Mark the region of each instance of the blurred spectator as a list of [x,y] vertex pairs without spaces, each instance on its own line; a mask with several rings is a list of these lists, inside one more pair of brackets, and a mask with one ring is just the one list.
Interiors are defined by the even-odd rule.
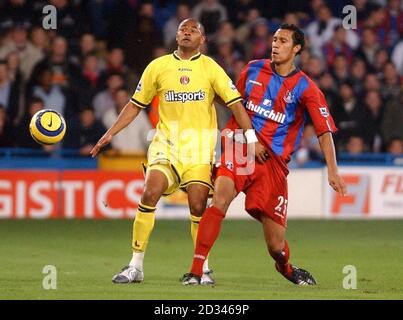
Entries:
[[382,46],[386,46],[387,42],[387,36],[385,23],[385,11],[383,7],[377,4],[374,4],[370,11],[369,15],[365,22],[365,27],[370,28],[375,32],[377,39],[377,40]]
[[[155,48],[154,48],[152,56],[154,60],[155,59],[162,56],[167,55],[169,53],[166,49],[165,47],[160,46]],[[139,81],[131,81],[133,82],[128,82],[131,83],[136,83]],[[137,78],[138,80],[140,79],[138,78]]]
[[363,89],[363,83],[365,78],[366,72],[367,74],[366,66],[363,60],[359,59],[355,59],[351,67],[351,80],[353,87],[354,92],[357,93],[361,93]]
[[387,151],[390,154],[398,156],[403,155],[403,139],[397,138],[392,138],[388,144]]
[[289,24],[293,24],[299,27],[301,27],[299,22],[299,18],[297,13],[293,12],[287,12],[285,15],[283,21],[284,19],[283,23]]
[[334,79],[330,73],[326,72],[327,73],[323,73],[319,79],[319,86],[322,91],[325,95],[326,101],[331,112],[332,113],[335,108],[337,104],[338,98],[338,93],[336,93],[336,85]]
[[371,68],[375,63],[375,59],[376,53],[379,50],[380,46],[376,35],[373,29],[367,27],[363,30],[362,35],[362,40],[360,45],[356,51],[355,56],[361,59],[366,63],[367,67],[367,68]]
[[334,61],[333,75],[337,84],[339,84],[349,79],[350,76],[348,63],[345,57],[345,56],[338,54],[340,55],[337,55]]
[[334,35],[331,41],[328,42],[323,48],[323,55],[327,61],[328,67],[333,67],[336,57],[340,55],[344,56],[349,64],[352,62],[353,54],[353,49],[347,44],[346,39],[346,31],[341,24],[336,27]]
[[400,76],[403,76],[403,40],[401,40],[396,46],[393,51],[391,58],[393,62],[396,67],[398,72],[399,72]]
[[194,7],[192,11],[192,16],[201,22],[205,29],[206,36],[209,36],[215,33],[220,23],[228,19],[227,9],[221,4],[219,0],[200,0],[199,4]]
[[234,79],[234,75],[233,66],[236,60],[240,59],[241,57],[237,51],[233,50],[233,43],[230,39],[220,38],[217,43],[217,53],[214,58],[217,63],[223,68],[230,77],[230,78]]
[[373,67],[374,71],[375,72],[379,75],[381,75],[385,66],[389,61],[389,56],[387,50],[383,48],[380,48],[376,53],[375,58],[375,62]]
[[153,5],[155,13],[155,21],[158,28],[161,32],[163,28],[169,19],[175,14],[177,7],[177,0],[173,1],[161,0],[156,0],[158,1],[153,0]]
[[246,60],[263,59],[268,57],[269,52],[271,48],[271,36],[267,19],[263,18],[260,18],[255,21],[253,25],[252,32],[250,35],[250,39],[244,44],[245,48],[245,56]]
[[169,51],[176,49],[176,35],[178,27],[180,22],[190,17],[190,8],[188,4],[184,3],[179,3],[176,10],[176,15],[171,17],[167,22],[163,28],[164,43],[165,47],[169,48],[171,50]]
[[126,65],[124,51],[120,48],[114,48],[109,51],[107,56],[106,67],[105,71],[107,75],[113,73],[117,73],[121,74],[124,79],[129,85],[133,85],[138,83],[139,77],[137,74]]
[[381,89],[381,85],[379,79],[376,74],[372,73],[367,73],[365,77],[364,84],[364,90],[367,91],[371,90],[375,90],[379,91]]
[[79,71],[77,67],[69,60],[68,53],[68,44],[65,38],[60,36],[53,39],[51,46],[51,51],[48,56],[38,63],[35,67],[28,85],[28,91],[35,83],[36,79],[38,79],[38,75],[45,69],[50,69],[52,73],[52,84],[63,86],[71,86],[75,84],[75,80],[79,79]]
[[69,40],[70,44],[74,46],[78,44],[78,40],[80,36],[84,31],[89,30],[89,20],[84,14],[85,11],[80,9],[80,1],[71,1],[71,3],[67,0],[50,0],[50,4],[56,7],[57,13],[57,33],[61,36]]
[[[91,30],[95,38],[106,38],[108,35],[108,29],[110,26],[110,19],[108,19],[114,10],[116,6],[119,2],[125,4],[127,1],[121,1],[108,0],[104,1],[85,1],[83,4],[89,15],[90,19]],[[127,15],[130,13],[126,11]]]
[[32,23],[31,18],[32,15],[30,2],[25,0],[6,0],[4,1],[0,1],[0,33],[10,29],[17,24],[24,24],[27,28],[31,26]]
[[31,95],[41,99],[47,109],[53,109],[57,111],[61,114],[65,113],[64,112],[65,104],[66,100],[64,95],[61,91],[59,86],[52,84],[52,73],[50,69],[45,69],[39,74],[38,83],[34,87]]
[[118,89],[124,85],[124,81],[120,73],[111,73],[107,76],[106,85],[107,85],[106,89],[100,92],[94,97],[93,102],[94,110],[96,119],[101,120],[106,112],[114,108],[115,102],[115,96]]
[[308,73],[310,59],[311,57],[309,50],[305,50],[301,52],[296,59],[296,65],[305,72]]
[[[37,0],[33,1],[26,1],[30,6],[30,13],[31,19],[33,26],[38,26],[42,27],[43,17],[44,19],[43,9],[45,6],[50,4],[48,0]],[[53,37],[55,33],[49,30],[47,32],[51,33]]]
[[100,121],[95,118],[95,114],[93,108],[88,106],[84,106],[80,111],[78,124],[77,122],[71,122],[70,129],[66,131],[66,135],[63,141],[63,147],[67,148],[78,149],[80,155],[85,156],[89,156],[91,150],[106,130],[101,121]]
[[402,89],[399,96],[393,99],[386,103],[382,121],[381,125],[381,129],[383,140],[386,144],[390,141],[395,137],[399,138],[403,140],[403,91]]
[[362,153],[367,151],[366,148],[366,146],[362,137],[360,136],[354,136],[356,135],[349,137],[348,142],[346,148],[346,152],[352,155],[358,155]]
[[81,80],[80,89],[80,105],[87,105],[91,103],[94,96],[104,88],[105,84],[105,75],[100,69],[98,58],[95,54],[88,54],[84,59],[82,66]]
[[8,119],[6,110],[3,105],[0,104],[0,148],[6,147],[10,147],[14,146],[14,140],[12,126],[9,120]]
[[34,67],[44,56],[44,54],[28,40],[28,34],[27,27],[23,24],[16,24],[12,30],[11,35],[11,39],[0,47],[0,59],[5,59],[8,54],[12,52],[18,52],[20,60],[20,64],[19,66],[24,82],[30,77]]
[[402,4],[401,0],[388,0],[387,2],[388,4],[386,8],[386,13],[384,21],[384,27],[387,39],[386,45],[391,49],[399,40],[403,34],[403,15]]
[[336,136],[336,145],[339,150],[343,150],[350,136],[354,135],[358,135],[362,136],[364,134],[363,130],[366,117],[366,110],[363,105],[359,104],[353,90],[351,84],[347,83],[343,83],[340,87],[340,101],[333,111],[333,116],[337,126],[339,130]]
[[305,71],[313,80],[317,81],[320,79],[319,78],[324,71],[324,64],[321,58],[320,58],[316,56],[310,56],[308,59]]
[[127,36],[125,40],[126,46],[126,54],[128,66],[134,70],[137,74],[141,74],[144,70],[145,66],[152,60],[153,49],[163,43],[162,34],[157,27],[155,21],[153,5],[150,3],[144,2],[140,7],[138,19],[134,28],[125,32]]
[[[146,111],[141,111],[134,121],[130,123],[127,127],[114,137],[111,142],[111,146],[113,150],[123,153],[131,153],[146,154],[148,146],[151,141],[147,141],[147,137],[152,128],[147,116]],[[105,112],[103,119],[104,126],[108,128],[115,122],[120,112],[129,100],[129,95],[127,90],[122,88],[117,91],[115,97],[115,107]]]
[[0,103],[6,111],[8,120],[14,122],[19,112],[19,84],[15,81],[11,81],[9,75],[7,62],[0,60]]
[[48,33],[41,27],[37,26],[32,29],[32,30],[30,34],[30,39],[32,43],[32,45],[41,51],[43,55],[42,57],[46,56],[49,52],[50,48],[50,40],[49,33]]
[[7,65],[8,69],[8,76],[10,80],[11,81],[16,82],[20,85],[22,85],[21,71],[19,70],[20,60],[18,52],[14,51],[9,53],[6,58]]
[[239,43],[243,43],[249,38],[250,38],[254,24],[257,19],[261,17],[261,15],[258,9],[256,8],[252,8],[247,11],[246,19],[241,25],[240,24],[236,30],[236,38]]
[[25,111],[25,91],[26,89],[25,84],[22,79],[22,75],[19,69],[20,60],[19,59],[19,54],[16,52],[11,52],[6,56],[8,78],[11,83],[13,88],[11,96],[10,106],[9,113],[12,109],[12,112],[8,114],[10,122],[11,120],[14,126],[19,122]]
[[380,152],[381,148],[380,127],[382,119],[382,100],[380,95],[378,91],[374,90],[371,90],[366,93],[364,100],[365,105],[366,109],[366,120],[362,125],[365,131],[364,139],[367,146],[369,146],[370,151]]
[[310,38],[312,53],[321,56],[322,52],[322,47],[332,39],[336,26],[341,25],[341,19],[332,16],[330,9],[325,5],[320,5],[315,12],[317,19],[312,22],[307,26],[306,30],[307,36]]
[[246,61],[242,60],[243,59],[239,59],[235,61],[234,60],[233,67],[233,77],[232,79],[235,84],[238,81],[240,74],[241,73],[243,68],[246,64]]
[[243,49],[236,39],[235,30],[232,23],[228,21],[223,21],[220,25],[219,29],[209,43],[209,53],[213,56],[217,54],[218,48],[218,43],[224,43],[226,42],[231,44],[231,54],[238,57],[243,56]]
[[371,2],[370,4],[368,0],[353,0],[353,4],[357,11],[357,24],[358,28],[361,28],[368,17],[370,12],[370,10],[372,7]]
[[[229,20],[234,23],[235,27],[238,27],[243,24],[249,20],[249,15],[252,10],[260,11],[258,8],[260,4],[253,0],[225,0],[220,2],[224,4],[228,11]],[[256,18],[260,16],[261,15],[257,15]]]
[[84,33],[80,38],[79,47],[79,51],[76,55],[72,57],[71,61],[77,65],[78,65],[82,64],[86,56],[92,54],[96,55],[97,53],[96,40],[93,34],[89,33]]
[[399,77],[396,69],[393,63],[388,63],[384,66],[383,73],[383,79],[381,89],[382,95],[385,100],[389,100],[394,98],[395,97],[399,96],[400,92],[400,88]]
[[297,163],[301,165],[310,160],[317,160],[322,158],[322,154],[315,130],[312,124],[305,125],[300,149],[296,153],[295,160],[296,158]]
[[37,83],[32,89],[32,93],[31,91],[28,95],[28,100],[32,99],[32,97],[40,98],[46,109],[51,109],[55,110],[67,118],[73,117],[76,113],[77,105],[77,101],[75,96],[72,91],[68,88],[64,88],[52,82],[53,77],[51,69],[43,69],[38,76]]

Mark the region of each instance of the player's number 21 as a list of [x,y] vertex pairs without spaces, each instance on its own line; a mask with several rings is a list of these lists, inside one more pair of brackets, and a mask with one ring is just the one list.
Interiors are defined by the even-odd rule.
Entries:
[[288,201],[285,197],[281,196],[279,196],[278,199],[279,203],[278,204],[275,208],[275,211],[282,213],[283,216],[286,212],[287,205]]

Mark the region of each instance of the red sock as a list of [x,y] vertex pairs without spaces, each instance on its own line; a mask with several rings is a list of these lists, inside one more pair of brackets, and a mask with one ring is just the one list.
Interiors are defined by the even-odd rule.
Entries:
[[292,273],[292,265],[288,262],[290,255],[289,248],[287,240],[285,240],[285,245],[283,249],[279,252],[274,252],[270,250],[269,251],[270,254],[276,262],[275,266],[278,272],[282,274],[286,277],[290,277]]
[[202,277],[203,271],[203,264],[208,255],[210,250],[217,238],[219,234],[221,227],[221,222],[225,216],[224,212],[213,206],[206,209],[199,224],[198,232],[196,241],[196,245],[191,272],[192,273]]

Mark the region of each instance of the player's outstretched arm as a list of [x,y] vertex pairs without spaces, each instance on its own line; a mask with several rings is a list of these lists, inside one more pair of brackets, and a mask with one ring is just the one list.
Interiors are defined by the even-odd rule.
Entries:
[[244,131],[245,136],[248,144],[254,143],[255,151],[254,149],[254,154],[260,163],[264,163],[268,157],[268,153],[264,146],[260,144],[256,136],[249,117],[243,106],[240,101],[229,106],[233,114],[235,119],[238,124]]
[[123,108],[114,124],[108,129],[106,133],[102,136],[94,147],[90,152],[93,158],[98,154],[101,149],[108,144],[109,144],[112,139],[112,137],[118,133],[133,121],[137,116],[140,112],[142,110],[131,102],[128,102],[124,108]]
[[328,181],[330,185],[335,191],[339,193],[343,196],[345,196],[347,192],[345,183],[343,179],[339,174],[337,164],[334,144],[331,132],[327,132],[318,137],[321,149],[324,155],[327,166],[328,176]]

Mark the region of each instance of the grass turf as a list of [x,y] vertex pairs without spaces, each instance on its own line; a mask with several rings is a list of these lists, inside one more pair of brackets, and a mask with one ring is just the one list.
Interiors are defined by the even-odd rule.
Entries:
[[[26,221],[0,220],[0,299],[138,299],[142,300],[167,299],[190,299],[194,300],[233,299],[239,300],[258,299],[403,299],[403,221],[324,221],[290,220],[287,233],[291,254],[291,262],[310,271],[319,283],[314,287],[298,287],[289,282],[276,272],[272,260],[267,254],[260,224],[254,221],[225,220],[221,234],[211,254],[210,259],[217,285],[213,287],[183,287],[179,281],[180,276],[189,270],[193,253],[188,221],[157,221],[151,239],[145,261],[145,282],[141,284],[117,285],[111,282],[111,276],[129,261],[131,254],[130,244],[132,223],[128,221],[70,221],[66,220]],[[42,272],[45,265],[54,265],[57,269],[57,290],[43,290],[42,283],[45,276]],[[343,290],[343,278],[347,275],[342,272],[344,265],[354,265],[357,271],[357,290]]]

